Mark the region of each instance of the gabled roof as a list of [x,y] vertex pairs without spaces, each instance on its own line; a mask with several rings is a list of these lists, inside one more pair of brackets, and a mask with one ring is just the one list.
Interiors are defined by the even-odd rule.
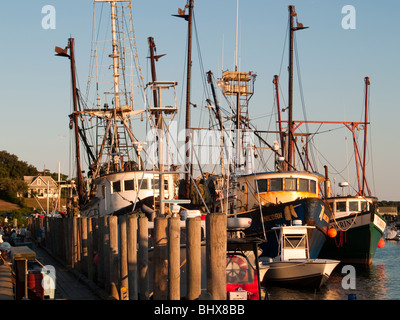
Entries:
[[28,185],[28,187],[45,187],[50,186],[48,187],[53,188],[57,187],[57,184],[51,176],[45,176],[40,175],[36,176],[24,176],[24,183],[25,181]]

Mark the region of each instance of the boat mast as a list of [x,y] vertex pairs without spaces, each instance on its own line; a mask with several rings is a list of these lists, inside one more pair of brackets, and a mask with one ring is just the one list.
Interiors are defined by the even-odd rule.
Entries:
[[275,74],[273,82],[275,86],[275,90],[277,102],[277,109],[278,117],[279,129],[280,141],[282,150],[282,154],[284,154],[285,153],[284,148],[285,150],[284,143],[283,132],[282,128],[281,111],[280,107],[279,90],[279,76]]
[[[74,45],[74,38],[69,38],[68,44],[65,49],[58,47],[55,48],[56,56],[61,56],[68,57],[70,60],[71,75],[72,85],[72,91],[74,111],[70,116],[70,117],[74,124],[75,138],[76,165],[77,167],[77,190],[79,202],[80,205],[84,203],[83,179],[81,166],[80,153],[79,127],[78,124],[78,109],[77,96],[76,77],[75,68]],[[69,56],[67,52],[69,48]]]
[[[290,43],[289,60],[289,89],[288,96],[289,94],[288,117],[288,161],[291,165],[293,161],[292,157],[293,151],[293,108],[292,110],[293,104],[293,44],[294,28],[293,30],[294,17],[296,14],[294,10],[294,6],[289,6],[290,24],[290,32],[289,39]],[[292,167],[288,166],[288,170],[290,171]]]
[[365,77],[364,82],[365,80],[365,115],[364,136],[364,144],[363,165],[362,170],[363,178],[362,183],[361,196],[365,196],[366,176],[366,164],[367,134],[368,114],[368,104],[369,88],[370,82],[369,77]]
[[[159,182],[159,212],[160,216],[164,216],[165,212],[165,205],[162,200],[164,200],[164,149],[163,144],[164,140],[163,127],[163,121],[162,112],[157,111],[154,112],[155,116],[155,120],[156,136],[158,148]],[[155,56],[155,50],[156,46],[152,37],[149,37],[148,40],[149,44],[151,65],[152,81],[155,86],[157,80],[156,74],[155,61],[159,59],[162,56]],[[158,96],[159,93],[157,86],[153,87],[153,105],[156,110],[160,108],[159,102],[162,98]]]
[[293,124],[293,62],[294,40],[294,32],[300,30],[308,28],[309,27],[303,27],[303,24],[297,22],[297,26],[294,28],[294,17],[297,17],[297,13],[295,11],[295,7],[290,4],[289,9],[290,30],[289,37],[290,46],[289,53],[289,86],[288,93],[289,97],[288,110],[288,155],[287,153],[289,167],[288,165],[287,170],[291,171],[293,167],[293,159],[294,143],[293,139],[294,135]]
[[74,45],[74,38],[70,38],[69,41],[70,54],[71,68],[72,84],[73,94],[74,114],[73,114],[75,134],[76,161],[77,169],[77,189],[79,201],[79,204],[83,204],[84,200],[83,183],[83,179],[81,166],[80,153],[79,130],[78,122],[77,105],[77,98],[76,77],[75,68]]
[[186,102],[186,107],[185,130],[186,137],[185,140],[185,198],[190,198],[192,183],[190,177],[192,173],[192,168],[189,143],[190,139],[190,111],[191,77],[191,72],[192,62],[191,58],[192,40],[192,28],[193,12],[194,0],[188,0],[188,2],[184,8],[188,8],[188,14],[185,14],[185,10],[178,9],[178,15],[172,15],[177,17],[184,18],[188,23],[188,41],[187,64],[187,73]]
[[113,1],[109,4],[111,4],[111,8],[112,30],[112,44],[113,52],[111,56],[113,59],[113,68],[114,90],[114,113],[120,108],[119,89],[119,76],[120,76],[118,72],[118,61],[119,57],[118,50],[116,28],[116,20],[115,5],[115,1]]

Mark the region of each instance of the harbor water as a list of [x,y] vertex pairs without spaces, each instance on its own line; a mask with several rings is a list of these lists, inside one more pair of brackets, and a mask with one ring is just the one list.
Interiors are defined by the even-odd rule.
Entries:
[[[267,287],[268,296],[270,300],[347,300],[351,299],[364,300],[400,300],[400,242],[396,241],[386,241],[384,247],[377,249],[375,257],[371,266],[362,266],[354,265],[355,273],[355,282],[348,281],[350,274],[344,264],[339,264],[333,272],[327,282],[318,290],[314,290],[286,288],[271,286]],[[350,284],[355,284],[355,287]]]

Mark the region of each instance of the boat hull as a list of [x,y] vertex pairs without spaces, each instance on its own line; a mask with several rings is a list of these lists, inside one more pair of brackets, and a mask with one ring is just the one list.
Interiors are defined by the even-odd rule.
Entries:
[[309,237],[310,259],[317,259],[327,237],[327,232],[331,215],[331,211],[320,198],[305,198],[286,203],[269,206],[264,206],[260,209],[256,209],[240,215],[252,218],[251,226],[245,230],[246,236],[256,236],[267,240],[259,245],[263,251],[262,256],[273,257],[278,256],[278,243],[274,232],[272,228],[279,225],[291,225],[293,220],[300,220],[302,225],[315,226],[314,230],[309,230],[308,239]]
[[336,260],[320,259],[314,260],[302,260],[280,261],[267,264],[269,267],[268,271],[266,272],[262,281],[263,286],[270,284],[285,286],[292,286],[311,287],[318,288],[325,284],[334,269],[340,262]]
[[344,263],[369,265],[372,264],[379,241],[384,234],[386,223],[384,219],[376,212],[366,212],[351,216],[344,217],[337,219],[332,219],[331,224],[331,228],[334,228],[338,231],[336,237],[327,239],[321,251],[320,257],[323,258],[337,259]]

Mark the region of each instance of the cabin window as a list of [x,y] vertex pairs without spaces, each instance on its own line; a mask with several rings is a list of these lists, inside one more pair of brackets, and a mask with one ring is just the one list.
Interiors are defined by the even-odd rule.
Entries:
[[267,180],[265,179],[260,179],[262,180],[257,180],[258,192],[267,192]]
[[317,192],[317,190],[316,181],[310,180],[310,192],[316,194]]
[[168,180],[164,180],[164,190],[168,190]]
[[361,211],[365,211],[368,210],[368,203],[365,201],[361,201]]
[[295,235],[288,235],[284,236],[284,249],[302,249],[306,248],[306,240],[305,235],[299,234],[300,235],[293,234]]
[[309,192],[309,180],[307,179],[299,179],[299,191],[304,192]]
[[152,189],[157,190],[159,189],[159,184],[160,186],[159,179],[152,179]]
[[346,201],[338,201],[340,202],[336,202],[336,212],[344,212],[348,211],[346,209]]
[[285,181],[285,190],[288,191],[296,191],[297,189],[297,179],[295,178],[286,178]]
[[283,179],[281,178],[276,178],[274,179],[270,179],[270,191],[282,191],[283,189]]
[[148,180],[146,179],[142,179],[144,180],[139,180],[138,183],[139,189],[142,190],[148,189]]
[[119,181],[114,181],[116,182],[112,182],[112,192],[120,192],[121,190],[121,182]]
[[135,190],[134,185],[134,180],[125,180],[124,183],[124,190],[127,191]]
[[358,202],[359,201],[349,201],[349,211],[359,211]]

